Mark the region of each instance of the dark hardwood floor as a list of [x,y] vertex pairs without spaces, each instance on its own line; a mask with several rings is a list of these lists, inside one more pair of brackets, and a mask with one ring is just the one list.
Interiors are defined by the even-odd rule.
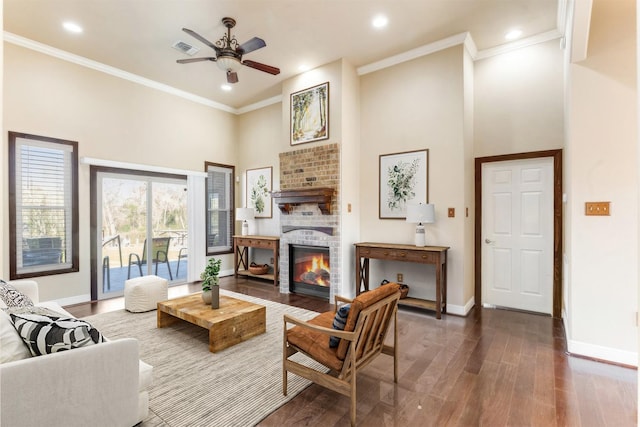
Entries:
[[[637,370],[568,356],[562,322],[548,317],[512,311],[475,308],[466,318],[443,314],[442,320],[436,320],[433,313],[408,310],[402,307],[399,312],[399,381],[393,384],[393,370],[390,356],[381,355],[358,374],[357,391],[357,425],[367,426],[637,426]],[[262,421],[260,426],[349,426],[349,398],[312,384],[292,400]],[[226,277],[221,279],[221,288],[316,311],[331,310],[330,303],[321,299],[292,294],[281,294],[268,282]],[[123,298],[75,305],[65,308],[78,317],[124,308]],[[190,284],[170,288],[170,298],[199,291],[199,285]]]

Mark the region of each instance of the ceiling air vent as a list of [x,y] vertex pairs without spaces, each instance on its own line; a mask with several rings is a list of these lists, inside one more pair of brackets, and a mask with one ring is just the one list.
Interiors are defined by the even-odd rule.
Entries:
[[176,41],[172,46],[173,48],[186,54],[192,56],[198,52],[199,48],[194,47],[190,45],[187,43],[180,41]]

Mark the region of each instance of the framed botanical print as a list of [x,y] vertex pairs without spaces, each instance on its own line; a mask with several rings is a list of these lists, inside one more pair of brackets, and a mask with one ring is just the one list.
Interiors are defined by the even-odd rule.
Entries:
[[291,94],[290,105],[290,129],[291,145],[295,145],[329,138],[329,81],[325,83],[297,92]]
[[250,169],[246,171],[246,206],[254,209],[256,218],[272,218],[272,201],[271,197],[272,185],[272,167],[263,167],[265,168]]
[[428,150],[413,151],[389,154],[379,156],[379,219],[406,219],[407,203],[412,201],[428,203]]

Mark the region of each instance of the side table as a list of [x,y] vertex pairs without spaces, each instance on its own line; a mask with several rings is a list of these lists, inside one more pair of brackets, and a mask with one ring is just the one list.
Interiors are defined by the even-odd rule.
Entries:
[[[276,236],[265,236],[249,235],[243,236],[233,235],[234,249],[234,275],[236,278],[241,275],[273,280],[275,286],[278,286],[279,274],[279,242],[280,238]],[[271,249],[273,252],[273,257],[274,261],[273,266],[274,270],[273,274],[254,275],[248,269],[250,264],[248,254],[248,247]]]

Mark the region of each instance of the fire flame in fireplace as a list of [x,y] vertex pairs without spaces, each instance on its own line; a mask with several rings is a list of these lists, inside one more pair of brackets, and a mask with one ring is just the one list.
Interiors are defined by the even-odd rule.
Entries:
[[323,286],[330,286],[330,270],[329,263],[324,261],[324,257],[321,254],[320,256],[313,256],[311,261],[306,264],[303,268],[303,272],[300,276],[300,281],[309,284]]

